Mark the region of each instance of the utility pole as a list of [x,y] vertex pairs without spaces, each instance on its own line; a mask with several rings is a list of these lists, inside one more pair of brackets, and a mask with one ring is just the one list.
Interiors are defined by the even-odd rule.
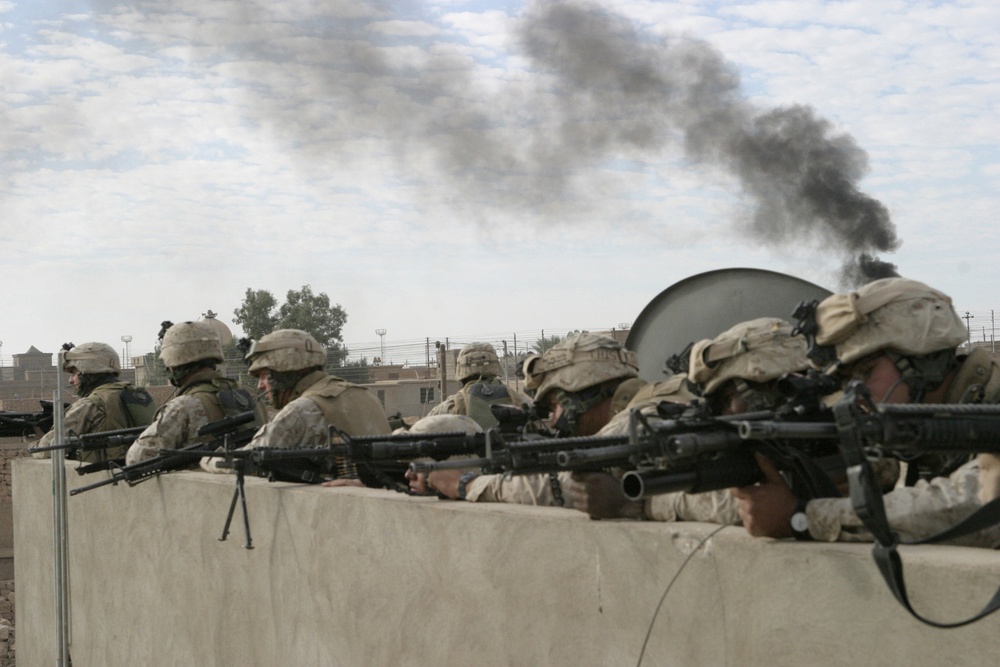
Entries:
[[969,345],[970,349],[972,345],[971,338],[970,320],[974,319],[974,315],[970,314],[970,312],[966,310],[964,317],[966,321],[967,325],[967,333]]

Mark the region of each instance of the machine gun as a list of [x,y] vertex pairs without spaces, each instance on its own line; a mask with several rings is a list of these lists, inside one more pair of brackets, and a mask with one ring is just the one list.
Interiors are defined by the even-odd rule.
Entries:
[[[148,427],[144,425],[124,429],[96,432],[80,435],[70,432],[67,437],[67,442],[62,444],[39,447],[29,447],[27,451],[31,453],[65,450],[67,458],[73,458],[85,452],[98,451],[128,447]],[[109,460],[82,465],[76,468],[77,473],[81,475],[108,469],[114,465],[123,465],[124,459],[114,458]]]
[[[835,381],[818,374],[807,378],[790,378],[778,386],[788,399],[778,410],[718,417],[711,414],[704,401],[686,405],[664,402],[657,405],[657,415],[647,416],[638,411],[631,412],[628,435],[546,439],[509,443],[494,449],[490,456],[462,461],[414,462],[410,469],[417,472],[476,467],[487,473],[532,474],[565,471],[598,471],[616,468],[628,470],[622,477],[623,493],[632,500],[675,491],[694,493],[752,484],[763,478],[754,456],[756,450],[768,455],[787,476],[802,499],[840,494],[831,476],[844,470],[837,446],[837,430],[830,412],[818,399],[836,388]],[[774,425],[790,427],[777,435]]]
[[267,447],[239,450],[227,445],[220,449],[192,448],[165,454],[190,461],[205,456],[219,458],[216,467],[233,470],[236,475],[236,485],[219,541],[227,540],[237,503],[241,506],[245,537],[244,548],[253,549],[245,492],[245,475],[250,474],[271,480],[313,484],[334,479],[359,479],[367,486],[381,486],[407,492],[405,485],[391,478],[386,466],[402,475],[406,467],[398,462],[426,456],[437,458],[488,450],[489,434],[480,433],[469,435],[463,432],[428,434],[405,433],[396,435],[352,436],[331,425],[329,429],[331,445],[315,448],[277,448]]
[[23,438],[34,437],[43,435],[53,427],[53,401],[41,399],[40,404],[42,409],[38,412],[28,412],[0,411],[0,437],[18,437]]
[[255,415],[251,410],[205,424],[197,430],[198,437],[215,437],[210,443],[199,442],[177,450],[169,450],[156,457],[125,466],[111,465],[108,469],[110,477],[102,481],[72,489],[69,495],[76,495],[95,488],[108,485],[115,485],[123,481],[131,487],[164,473],[183,469],[189,466],[192,460],[191,451],[213,451],[221,447],[231,448],[250,442],[256,429],[239,429],[244,425],[254,421]]
[[233,470],[236,475],[236,486],[219,541],[226,541],[237,503],[241,504],[245,537],[244,548],[253,549],[245,494],[245,475],[252,474],[269,480],[311,484],[336,479],[360,479],[367,487],[377,486],[410,493],[404,475],[412,459],[427,457],[438,460],[454,456],[489,455],[493,448],[505,442],[502,433],[519,434],[537,429],[537,418],[531,412],[494,404],[491,408],[498,420],[498,426],[485,433],[467,434],[461,431],[442,433],[403,433],[395,435],[372,435],[352,436],[333,425],[329,426],[328,446],[309,448],[266,447],[247,450],[236,450],[231,447],[213,450],[193,449],[175,454],[191,458],[206,456],[221,458],[215,466]]

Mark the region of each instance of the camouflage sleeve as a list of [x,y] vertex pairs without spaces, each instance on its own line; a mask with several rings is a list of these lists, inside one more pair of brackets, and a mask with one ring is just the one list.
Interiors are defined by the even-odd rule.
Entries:
[[[329,444],[326,422],[322,411],[315,402],[307,398],[299,398],[288,404],[271,420],[258,430],[251,441],[239,449],[272,448],[288,449],[322,447]],[[235,473],[231,468],[218,468],[219,457],[204,457],[200,462],[200,467],[207,472],[216,473]]]
[[126,466],[159,456],[159,449],[178,449],[198,439],[197,429],[208,423],[208,417],[200,401],[192,396],[182,395],[174,398],[163,405],[153,422],[130,447],[126,454]]
[[440,403],[430,410],[427,416],[443,415],[452,414],[456,414],[456,403],[455,396],[453,395],[447,398],[444,402]]
[[259,430],[246,448],[277,448],[288,449],[322,447],[329,444],[327,424],[322,411],[315,402],[307,398],[297,398],[276,414],[274,418]]
[[[499,502],[543,506],[560,506],[561,503],[557,501],[549,475],[544,474],[511,476],[501,475],[481,475],[469,482],[466,491],[466,500],[473,502]],[[569,483],[571,473],[562,471],[557,477],[559,486]]]
[[979,495],[980,501],[984,504],[1000,496],[1000,456],[995,454],[981,453],[977,456],[980,469],[979,486]]
[[644,514],[646,518],[658,521],[695,521],[731,525],[740,525],[736,502],[727,489],[722,489],[696,494],[690,494],[679,492],[655,495],[645,501]]
[[[91,401],[85,398],[75,401],[66,411],[63,419],[67,435],[72,434],[82,435],[95,431],[97,426],[104,418],[104,412],[98,405]],[[54,427],[42,437],[33,447],[43,447],[55,445],[56,433]],[[46,459],[51,457],[51,451],[33,453],[32,457],[40,459]]]
[[[919,482],[914,486],[897,488],[883,496],[887,518],[892,529],[898,533],[901,539],[908,541],[925,538],[955,525],[981,507],[977,497],[979,469],[976,460],[964,465],[948,477],[941,477]],[[872,537],[854,511],[849,498],[825,498],[810,500],[806,509],[810,532],[814,539],[826,541],[873,541]],[[994,547],[1000,544],[1000,526],[950,542],[961,545]]]

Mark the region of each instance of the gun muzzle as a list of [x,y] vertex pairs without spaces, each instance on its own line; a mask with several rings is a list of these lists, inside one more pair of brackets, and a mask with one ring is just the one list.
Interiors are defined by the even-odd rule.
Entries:
[[655,495],[677,492],[698,493],[754,484],[763,477],[750,449],[745,451],[709,460],[703,460],[676,470],[666,471],[628,471],[621,480],[623,494],[631,500],[637,500]]

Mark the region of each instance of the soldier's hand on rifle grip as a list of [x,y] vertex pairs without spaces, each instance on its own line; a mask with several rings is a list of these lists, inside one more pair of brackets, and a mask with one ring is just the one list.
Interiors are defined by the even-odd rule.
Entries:
[[756,485],[734,488],[730,490],[731,495],[737,499],[739,516],[750,535],[778,538],[792,537],[791,519],[799,502],[791,489],[771,461],[759,453],[755,453],[756,461],[765,479]]

